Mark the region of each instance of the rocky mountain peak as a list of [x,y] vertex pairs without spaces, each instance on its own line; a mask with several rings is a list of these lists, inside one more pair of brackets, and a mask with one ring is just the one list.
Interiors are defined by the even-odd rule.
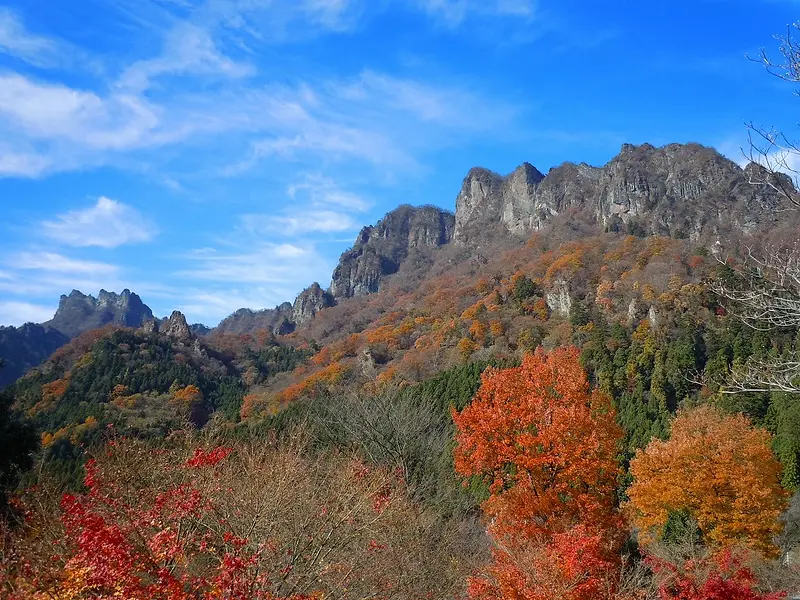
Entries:
[[140,297],[126,288],[121,294],[100,290],[97,298],[84,294],[78,290],[74,290],[68,295],[61,295],[59,306],[52,320],[48,321],[45,325],[57,330],[71,338],[83,332],[110,324],[115,324],[127,327],[139,327],[146,321],[154,318],[151,309],[143,303]]
[[567,163],[552,169],[545,176],[526,163],[505,177],[484,169],[471,169],[456,200],[456,227],[454,238],[460,244],[479,242],[488,236],[508,233],[524,236],[547,225],[556,217],[568,211],[585,222],[609,230],[645,235],[665,235],[699,240],[703,235],[716,236],[729,231],[750,233],[755,226],[774,220],[773,210],[778,201],[775,193],[766,186],[754,186],[750,184],[757,166],[742,168],[713,149],[699,144],[671,144],[659,148],[647,143],[639,145],[623,144],[619,154],[601,168]]
[[293,320],[296,325],[300,326],[312,320],[316,313],[323,309],[333,305],[333,301],[328,292],[322,289],[318,282],[314,282],[310,287],[306,289],[298,295],[293,306]]
[[160,333],[177,341],[186,342],[191,341],[192,337],[191,331],[184,315],[179,311],[173,311],[171,315],[159,328]]
[[403,205],[389,213],[375,225],[362,229],[352,248],[341,256],[339,263],[333,274],[330,292],[334,299],[345,298],[368,294],[377,291],[383,278],[396,272],[411,252],[443,246],[451,241],[455,226],[455,219],[453,214],[433,206],[413,207],[409,205]]
[[539,170],[528,162],[525,162],[518,167],[509,177],[515,183],[523,185],[536,185],[546,177]]

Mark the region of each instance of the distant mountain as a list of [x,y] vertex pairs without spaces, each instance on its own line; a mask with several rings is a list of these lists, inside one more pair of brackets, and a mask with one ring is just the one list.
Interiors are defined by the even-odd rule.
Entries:
[[54,352],[79,334],[111,324],[126,327],[139,327],[148,320],[153,320],[153,313],[137,294],[126,289],[120,294],[100,290],[97,299],[74,289],[69,295],[62,295],[54,318],[42,324],[29,323],[19,327],[0,327],[0,358],[5,366],[0,371],[0,388],[10,384],[24,374],[27,370],[40,364]]
[[140,297],[126,288],[121,294],[101,290],[96,300],[92,295],[86,295],[77,290],[73,290],[69,295],[62,295],[60,301],[58,309],[54,317],[43,325],[57,330],[71,338],[83,332],[110,324],[128,327],[139,327],[145,322],[154,318],[151,309],[143,303]]
[[0,373],[0,389],[12,383],[26,372],[30,368],[37,366],[59,348],[68,342],[69,338],[58,330],[31,323],[18,327],[0,327],[0,359],[3,363]]

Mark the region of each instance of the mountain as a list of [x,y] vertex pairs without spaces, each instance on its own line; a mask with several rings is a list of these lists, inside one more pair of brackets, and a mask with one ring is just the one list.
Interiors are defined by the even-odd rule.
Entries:
[[[211,330],[199,324],[188,327],[190,335],[251,333],[261,329],[279,337],[310,326],[317,314],[346,300],[378,293],[395,275],[415,284],[469,260],[475,269],[494,253],[517,247],[533,233],[549,227],[561,242],[593,236],[605,232],[632,234],[640,237],[659,235],[707,245],[752,234],[764,228],[790,224],[783,213],[776,212],[780,199],[770,187],[753,185],[761,168],[753,163],[743,168],[712,149],[698,144],[672,144],[658,148],[648,144],[623,145],[619,154],[602,167],[569,163],[550,169],[546,175],[527,162],[505,176],[477,166],[469,171],[455,200],[455,214],[433,206],[413,207],[405,204],[386,214],[377,224],[362,228],[351,249],[342,254],[326,291],[316,282],[290,302],[266,310],[239,309]],[[55,317],[40,327],[2,329],[0,356],[8,364],[0,380],[7,383],[44,359],[50,352],[78,334],[110,324],[135,328],[153,320],[152,310],[127,288],[120,295],[101,290],[97,298],[75,291],[61,298]],[[564,314],[571,307],[570,290],[556,281],[546,296],[550,308]]]
[[343,253],[333,274],[330,288],[325,290],[316,282],[299,294],[293,304],[286,302],[273,309],[253,310],[245,308],[237,310],[212,330],[214,334],[249,333],[259,330],[269,331],[277,335],[284,335],[293,332],[296,327],[308,324],[319,311],[334,305],[340,300],[377,292],[383,279],[397,272],[410,257],[419,256],[451,242],[455,225],[454,214],[433,206],[413,207],[409,205],[402,205],[387,214],[376,225],[364,227],[359,234],[352,248]]
[[309,322],[320,310],[333,306],[334,301],[329,292],[322,289],[318,282],[314,282],[310,287],[306,289],[298,295],[293,306],[292,319],[297,326],[301,326]]
[[731,233],[750,234],[760,225],[777,222],[775,210],[779,203],[778,195],[769,187],[750,184],[760,167],[754,164],[742,168],[713,149],[696,144],[672,144],[659,148],[646,143],[639,146],[625,144],[618,155],[603,167],[566,163],[550,170],[546,176],[527,162],[505,177],[481,168],[472,169],[466,177],[456,201],[455,242],[465,244],[498,235],[525,236],[544,227],[560,215],[569,213],[604,230],[643,235],[659,235],[697,240]]
[[0,355],[3,365],[0,369],[0,389],[12,383],[20,377],[29,369],[38,365],[59,348],[69,341],[69,338],[58,330],[31,323],[18,327],[0,327]]
[[153,314],[150,308],[144,304],[139,296],[126,288],[120,295],[101,289],[96,299],[90,295],[86,295],[77,290],[73,290],[69,295],[62,295],[55,317],[43,325],[58,331],[71,338],[83,332],[110,324],[128,327],[139,327],[146,321],[153,319]]
[[[69,295],[62,295],[56,313],[52,319],[42,324],[29,323],[19,327],[0,327],[0,359],[5,365],[0,371],[0,389],[22,376],[27,370],[40,364],[54,352],[79,334],[111,324],[126,327],[138,327],[154,317],[151,310],[138,295],[126,289],[120,294],[100,290],[97,299],[74,289]],[[202,331],[203,326],[192,326],[198,331]]]
[[[629,457],[653,436],[663,434],[675,409],[705,392],[684,374],[703,373],[713,381],[734,362],[771,348],[779,353],[795,344],[796,330],[770,335],[751,331],[727,313],[705,284],[721,270],[712,252],[716,240],[729,245],[775,225],[777,199],[770,190],[749,184],[758,167],[741,168],[710,149],[695,145],[645,146],[627,146],[604,167],[566,164],[544,173],[527,163],[505,177],[481,168],[471,169],[457,198],[455,215],[435,207],[402,206],[360,232],[353,247],[342,255],[328,291],[315,282],[291,302],[272,309],[236,311],[207,336],[199,337],[180,312],[158,321],[133,293],[101,294],[97,300],[77,292],[63,298],[57,316],[45,326],[29,326],[29,336],[59,335],[53,346],[78,329],[107,324],[123,326],[84,331],[4,392],[29,416],[54,450],[108,422],[145,435],[164,435],[188,416],[198,426],[213,417],[233,429],[302,418],[303,402],[314,398],[333,399],[395,386],[403,390],[454,366],[475,363],[515,364],[525,352],[577,345],[592,380],[616,400],[626,433],[625,450]],[[473,372],[463,389],[474,389]],[[778,213],[791,226],[791,217]]]
[[[479,166],[469,171],[455,200],[455,214],[433,206],[413,207],[405,204],[386,214],[376,225],[362,228],[351,249],[342,254],[327,292],[316,283],[299,295],[294,303],[259,311],[239,309],[213,330],[222,333],[246,333],[261,329],[284,335],[308,324],[316,313],[343,300],[377,293],[388,278],[405,269],[416,271],[416,278],[424,277],[443,248],[451,248],[445,264],[467,260],[486,263],[487,253],[517,247],[532,234],[550,226],[567,225],[570,230],[566,237],[579,238],[607,232],[645,236],[658,235],[710,244],[787,223],[784,215],[776,211],[781,199],[771,187],[750,183],[763,178],[762,168],[752,163],[743,168],[713,149],[694,143],[655,147],[647,143],[640,145],[624,144],[618,154],[602,167],[570,163],[552,168],[546,175],[527,162],[505,176]],[[557,304],[563,312],[569,304],[563,290],[555,290],[550,297],[561,296]]]

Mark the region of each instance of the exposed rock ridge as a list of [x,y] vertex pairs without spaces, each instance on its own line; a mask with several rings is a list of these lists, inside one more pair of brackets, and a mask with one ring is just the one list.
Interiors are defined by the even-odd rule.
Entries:
[[158,327],[158,332],[174,340],[186,343],[192,340],[193,336],[185,317],[180,311],[173,311],[170,317]]
[[439,247],[449,243],[452,239],[455,228],[455,218],[453,214],[433,206],[414,207],[403,205],[389,213],[375,225],[362,229],[352,249],[343,254],[333,274],[330,292],[335,300],[377,292],[383,277],[397,272],[402,262],[415,250]]
[[114,324],[127,327],[139,327],[146,321],[153,319],[153,315],[151,309],[143,303],[140,297],[126,288],[120,295],[101,289],[97,298],[90,295],[86,295],[77,290],[73,290],[69,295],[61,295],[59,306],[53,319],[43,324],[57,330],[71,338],[85,331],[101,327],[108,324]]
[[333,306],[333,300],[328,292],[322,289],[318,282],[314,282],[311,286],[299,294],[294,302],[292,319],[297,326],[301,326],[311,321],[320,310]]
[[484,169],[472,169],[465,179],[456,201],[456,224],[454,238],[457,243],[464,244],[485,239],[487,235],[509,233],[522,236],[542,228],[558,215],[571,212],[607,230],[647,235],[657,234],[698,240],[705,235],[714,236],[724,232],[751,233],[757,226],[775,220],[774,209],[779,201],[775,192],[766,186],[754,186],[750,182],[752,171],[760,167],[753,165],[742,168],[713,149],[696,144],[672,144],[659,148],[646,143],[639,146],[625,144],[618,155],[603,167],[566,163],[550,170],[546,176],[527,163],[505,177]]

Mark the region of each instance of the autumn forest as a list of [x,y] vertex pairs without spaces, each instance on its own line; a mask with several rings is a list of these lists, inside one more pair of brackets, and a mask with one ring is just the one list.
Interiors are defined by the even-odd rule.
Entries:
[[[800,593],[800,253],[797,246],[800,200],[781,137],[753,129],[751,159],[744,168],[700,144],[628,145],[605,167],[565,164],[544,175],[527,164],[505,178],[478,168],[469,172],[453,214],[431,207],[402,206],[362,233],[335,270],[330,290],[312,285],[289,307],[238,311],[214,329],[189,325],[179,311],[160,321],[125,294],[125,317],[99,320],[96,300],[74,291],[39,335],[49,335],[40,361],[14,328],[0,328],[8,385],[0,391],[0,597],[10,600],[435,600],[779,600]],[[800,52],[790,31],[774,60],[761,56],[762,66],[791,84],[800,81]]]

